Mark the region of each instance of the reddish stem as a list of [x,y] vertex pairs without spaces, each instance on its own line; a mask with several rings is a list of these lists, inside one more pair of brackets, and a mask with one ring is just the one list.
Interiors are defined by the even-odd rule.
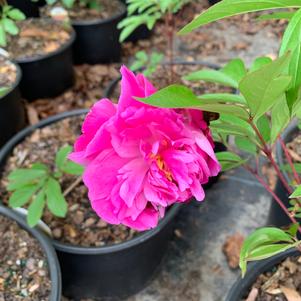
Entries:
[[[291,215],[289,211],[286,207],[281,200],[269,186],[261,176],[260,178],[260,175],[247,165],[244,165],[245,168],[252,174],[253,174],[263,187],[270,193],[273,198],[279,205],[289,218],[292,222],[292,223],[296,224],[298,223],[296,219]],[[299,225],[298,230],[301,234],[301,228]]]
[[292,158],[282,138],[281,137],[277,138],[279,139],[280,143],[285,155],[288,162],[292,170],[294,177],[295,180],[297,184],[299,184],[301,183],[300,178],[297,172],[293,163]]
[[265,154],[271,163],[279,178],[282,183],[290,195],[292,193],[292,189],[284,177],[278,166],[273,157],[272,153],[270,149],[266,143],[263,137],[254,123],[251,117],[249,120],[249,122],[250,124],[254,130],[256,134],[261,142],[263,148],[262,150]]

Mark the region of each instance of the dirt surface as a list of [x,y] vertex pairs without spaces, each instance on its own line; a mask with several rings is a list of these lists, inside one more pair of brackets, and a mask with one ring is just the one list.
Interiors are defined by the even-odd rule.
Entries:
[[[115,0],[97,0],[98,9],[91,9],[84,4],[80,3],[82,1],[76,1],[73,7],[68,10],[69,17],[73,21],[83,21],[104,20],[110,18],[121,13],[122,12],[122,8],[119,1]],[[42,15],[51,16],[50,12],[52,8],[59,5],[52,6],[46,6],[41,8]]]
[[0,89],[4,87],[10,87],[15,83],[17,76],[17,70],[14,64],[10,63],[7,59],[0,55]]
[[[42,220],[49,226],[52,231],[54,238],[62,242],[80,246],[100,246],[119,243],[131,239],[138,233],[122,225],[109,225],[98,217],[92,209],[87,194],[87,190],[82,182],[71,191],[66,198],[69,210],[67,215],[64,219],[54,217],[49,211],[45,211]],[[46,164],[54,169],[55,154],[60,147],[67,145],[72,145],[76,139],[80,134],[80,130],[83,119],[83,116],[67,119],[36,131],[15,148],[13,154],[8,161],[0,184],[0,194],[5,202],[9,196],[5,189],[7,183],[5,179],[7,174],[15,168],[26,168],[37,162]],[[77,180],[77,176],[65,175],[60,182],[63,192]]]
[[294,258],[288,258],[276,267],[270,271],[266,273],[259,276],[252,288],[248,298],[243,300],[250,301],[297,301],[301,300],[301,257],[296,257]]
[[8,46],[6,48],[12,58],[17,60],[29,58],[34,58],[43,56],[48,54],[54,52],[64,45],[70,38],[70,28],[62,23],[40,18],[36,18],[32,19],[28,19],[23,21],[19,21],[17,25],[19,26],[20,32],[17,36],[9,36],[8,42]]
[[47,260],[37,240],[32,237],[29,233],[24,230],[15,222],[0,214],[0,237],[1,241],[0,248],[0,300],[7,301],[48,301],[51,290],[51,282],[48,270]]

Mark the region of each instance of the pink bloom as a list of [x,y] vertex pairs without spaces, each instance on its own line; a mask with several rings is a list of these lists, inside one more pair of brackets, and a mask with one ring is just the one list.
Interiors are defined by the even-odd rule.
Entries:
[[122,69],[121,95],[117,106],[107,99],[102,99],[93,106],[86,118],[82,127],[82,134],[75,143],[75,151],[69,156],[72,160],[85,166],[83,180],[89,191],[89,197],[93,208],[100,217],[109,223],[116,224],[121,223],[138,230],[146,230],[157,226],[159,219],[163,217],[167,207],[178,202],[185,202],[193,196],[201,202],[205,196],[202,184],[208,183],[209,177],[218,175],[220,166],[215,156],[210,132],[205,122],[201,111],[163,109],[150,106],[137,101],[133,97],[146,97],[157,91],[146,78],[140,74],[136,76],[124,66]]

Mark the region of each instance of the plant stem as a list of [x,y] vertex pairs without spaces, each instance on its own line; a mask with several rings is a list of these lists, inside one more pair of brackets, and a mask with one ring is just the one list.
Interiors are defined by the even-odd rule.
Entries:
[[[246,169],[252,174],[253,174],[263,187],[270,193],[273,198],[278,204],[286,214],[292,222],[292,223],[296,224],[298,223],[296,219],[291,215],[289,211],[278,196],[276,194],[269,186],[262,177],[249,166],[248,165],[244,165],[245,169]],[[301,228],[299,225],[298,230],[301,234]]]
[[174,79],[174,64],[173,66],[174,58],[174,20],[173,15],[170,11],[165,18],[165,23],[167,32],[168,50],[168,57],[170,72],[170,77],[169,82],[172,83],[173,83]]
[[290,195],[292,193],[292,189],[284,177],[282,173],[274,159],[273,156],[271,149],[268,146],[260,132],[257,127],[254,123],[251,117],[249,120],[249,124],[250,124],[261,142],[263,148],[262,149],[268,159],[271,163],[279,178],[282,183]]
[[82,178],[81,176],[79,177],[68,187],[67,188],[63,193],[64,198],[65,197],[78,185],[82,182]]
[[277,138],[279,139],[280,143],[285,155],[288,162],[292,170],[294,177],[295,180],[297,184],[299,184],[301,183],[300,178],[297,172],[293,163],[292,157],[291,156],[282,138],[281,137]]

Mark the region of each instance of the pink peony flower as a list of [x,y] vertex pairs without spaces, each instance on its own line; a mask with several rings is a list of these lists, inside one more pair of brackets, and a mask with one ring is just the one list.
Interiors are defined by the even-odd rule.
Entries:
[[146,97],[157,91],[146,78],[140,74],[136,76],[126,67],[122,67],[121,95],[117,106],[107,99],[102,99],[94,105],[84,121],[82,128],[82,134],[75,143],[75,151],[70,155],[70,159],[85,166],[83,180],[89,191],[89,197],[93,208],[100,217],[111,224],[123,224],[141,231],[156,227],[159,219],[163,217],[167,207],[178,202],[185,202],[193,196],[201,202],[205,196],[202,184],[208,183],[209,177],[218,175],[220,167],[213,150],[213,144],[210,133],[201,111],[191,110],[179,110],[156,108],[137,101],[133,97]]

